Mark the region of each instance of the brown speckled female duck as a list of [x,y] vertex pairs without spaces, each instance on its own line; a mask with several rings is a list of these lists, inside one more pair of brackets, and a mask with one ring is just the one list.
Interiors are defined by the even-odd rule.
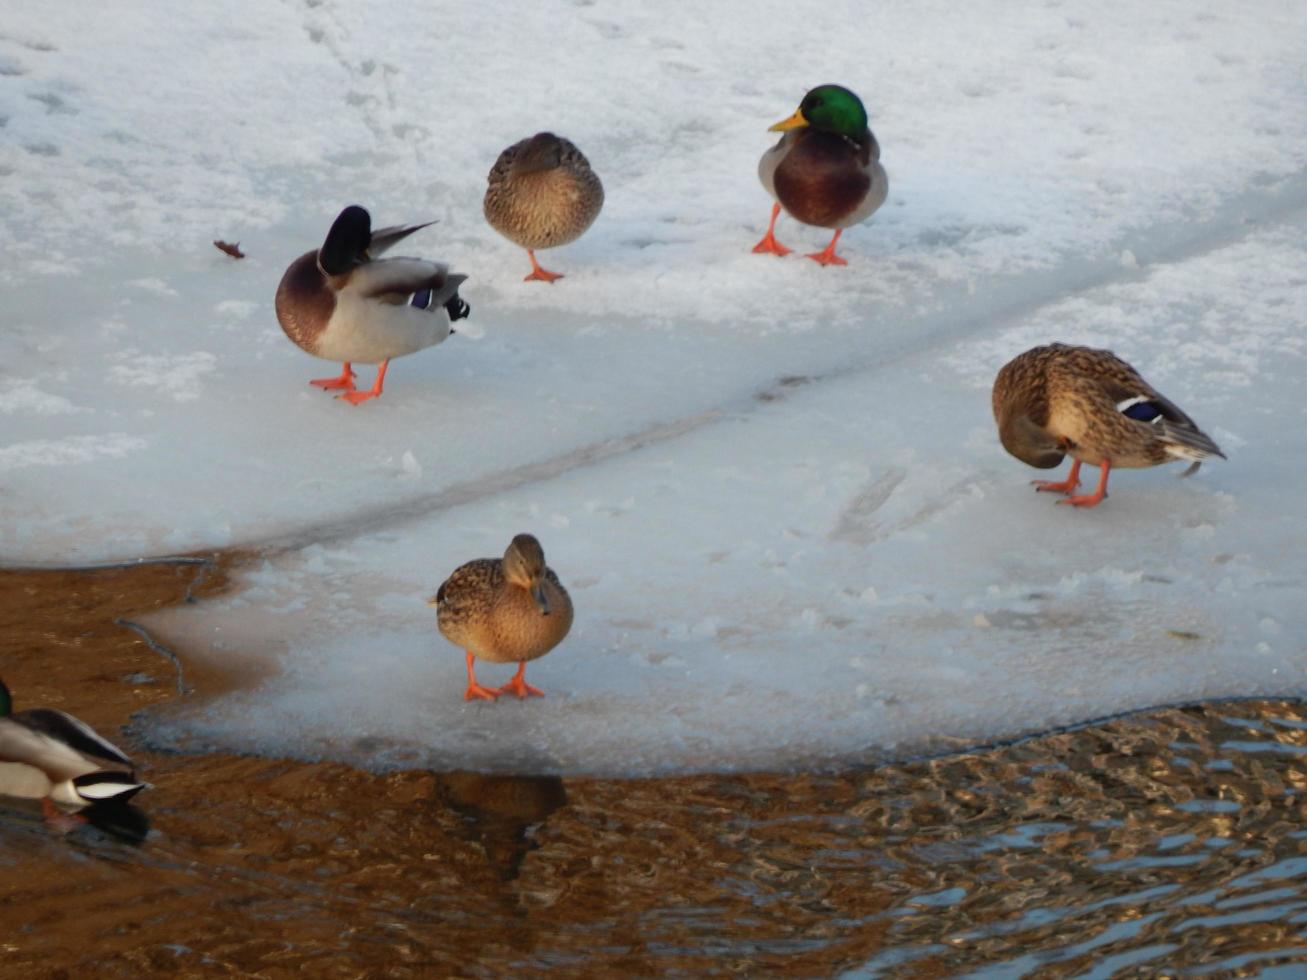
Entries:
[[[372,230],[370,216],[361,206],[346,207],[335,220],[321,248],[304,254],[289,266],[278,286],[275,303],[277,317],[286,335],[307,353],[344,364],[339,377],[313,380],[309,383],[327,390],[344,389],[340,397],[356,405],[381,394],[388,360],[441,343],[452,333],[451,322],[466,316],[470,309],[458,296],[459,285],[468,277],[451,273],[444,264],[413,258],[377,259],[380,254],[429,223]],[[352,362],[381,364],[372,390],[355,392]]]
[[[574,617],[571,599],[554,572],[546,566],[543,550],[537,539],[528,533],[515,536],[501,559],[476,559],[457,568],[428,602],[437,607],[439,630],[449,641],[465,649],[468,678],[465,699],[493,700],[503,693],[511,692],[521,699],[530,695],[543,696],[543,692],[524,681],[525,663],[545,655],[562,641],[570,629]],[[474,657],[494,663],[518,662],[519,669],[510,682],[499,689],[484,688],[475,681]]]
[[488,175],[488,185],[483,204],[484,213],[489,224],[507,238],[527,250],[534,270],[523,279],[551,282],[563,276],[541,268],[534,255],[535,250],[555,247],[575,240],[589,228],[601,210],[604,200],[602,184],[585,157],[570,141],[547,132],[540,132],[509,147],[502,152]]
[[[1203,460],[1213,456],[1225,457],[1215,443],[1182,411],[1143,380],[1133,367],[1109,351],[1057,343],[1028,350],[1005,365],[996,376],[991,401],[1003,446],[1012,455],[1037,468],[1054,468],[1069,454],[1074,461],[1066,481],[1034,481],[1037,490],[1068,494],[1060,503],[1092,508],[1104,499],[1111,467],[1141,468],[1179,460],[1194,461],[1184,475],[1194,472]],[[1100,481],[1093,495],[1075,495],[1081,463],[1100,466]]]
[[836,230],[825,250],[807,255],[822,265],[847,265],[846,261],[834,252],[842,230],[865,220],[882,205],[888,194],[888,176],[879,161],[880,148],[868,125],[866,110],[856,94],[839,85],[823,85],[809,91],[793,115],[769,128],[786,134],[760,158],[759,179],[776,201],[766,235],[752,251],[784,256],[792,251],[775,240],[774,227],[781,208],[802,223]]

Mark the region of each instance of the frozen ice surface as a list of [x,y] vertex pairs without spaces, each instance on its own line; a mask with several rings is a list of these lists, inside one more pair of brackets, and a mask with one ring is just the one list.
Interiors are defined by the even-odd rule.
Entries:
[[[267,556],[234,598],[156,617],[157,628],[219,658],[236,654],[277,662],[280,672],[256,690],[183,715],[159,733],[164,740],[265,750],[271,744],[373,764],[625,773],[825,765],[940,749],[1159,703],[1240,694],[1304,694],[1303,508],[1294,488],[1307,442],[1301,398],[1307,235],[1282,224],[1223,248],[1044,305],[977,338],[892,361],[784,380],[661,441],[594,462],[570,457],[555,475],[399,516],[356,534],[339,525],[325,540]],[[1029,470],[997,450],[987,403],[993,366],[1053,331],[1062,339],[1106,344],[1149,368],[1149,377],[1196,416],[1232,456],[1180,481],[1177,468],[1115,472],[1108,503],[1076,512],[1028,489]],[[576,601],[578,620],[566,644],[527,670],[545,701],[464,704],[462,654],[439,638],[424,600],[460,560],[497,553],[516,529],[535,530]],[[506,681],[509,669],[482,665],[481,680]]]
[[[10,561],[59,563],[247,544],[266,551],[234,596],[156,618],[167,638],[205,655],[243,658],[267,678],[252,691],[189,707],[159,722],[158,740],[343,757],[369,764],[634,772],[824,764],[978,741],[1193,696],[1304,692],[1303,331],[1307,313],[1307,77],[1307,13],[1297,2],[1259,4],[1255,17],[1221,4],[915,4],[883,9],[832,1],[795,32],[789,5],[588,3],[453,8],[423,22],[386,3],[214,4],[187,10],[145,0],[125,8],[15,9],[0,30],[0,294],[0,552]],[[1114,473],[1109,502],[1073,513],[1025,486],[1034,473],[1001,453],[988,411],[988,383],[1007,357],[1053,339],[1114,348],[1193,415],[1231,456],[1180,482],[1177,468]],[[274,322],[270,298],[283,268],[351,201],[367,204],[379,224],[438,218],[410,247],[467,273],[473,316],[446,345],[394,362],[384,398],[353,409],[304,384],[336,371],[294,349]],[[771,122],[791,113],[806,87],[835,79],[865,96],[892,186],[876,218],[844,235],[845,270],[750,254],[770,207],[753,174]],[[515,531],[534,531],[578,604],[572,637],[527,673],[550,697],[523,704],[464,705],[461,654],[440,639],[424,599],[461,560],[498,554]],[[553,287],[521,283],[526,257],[487,228],[479,212],[485,174],[502,146],[545,127],[575,139],[604,178],[608,203],[592,231],[545,261],[568,277]],[[807,252],[827,236],[782,218],[777,236]],[[238,239],[249,258],[236,263],[211,246]]]

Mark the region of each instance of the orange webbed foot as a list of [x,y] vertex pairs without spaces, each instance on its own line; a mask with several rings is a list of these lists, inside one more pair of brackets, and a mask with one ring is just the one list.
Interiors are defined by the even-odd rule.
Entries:
[[378,397],[378,393],[370,391],[362,392],[352,390],[336,396],[338,400],[345,400],[351,404],[357,405],[367,400]]
[[490,701],[495,701],[499,695],[500,691],[488,688],[476,683],[470,683],[465,691],[464,698],[467,702],[478,699]]
[[[1107,497],[1107,488],[1108,478],[1111,468],[1111,460],[1104,460],[1100,465],[1100,478],[1094,493],[1088,495],[1068,496],[1056,503],[1085,508],[1096,506]],[[1066,492],[1072,491],[1078,483],[1079,461],[1076,461],[1066,483],[1070,484]]]
[[1107,497],[1107,493],[1095,493],[1090,495],[1070,496],[1055,502],[1060,505],[1064,504],[1077,507],[1087,508],[1096,506]]
[[1062,481],[1045,481],[1039,480],[1031,481],[1037,492],[1050,492],[1072,494],[1080,484],[1079,476],[1081,465],[1080,460],[1073,460],[1071,468],[1066,479]]
[[846,260],[836,254],[836,245],[842,233],[842,229],[838,229],[827,247],[819,253],[808,253],[806,257],[810,258],[822,266],[833,265],[845,266],[848,264]]
[[563,278],[563,275],[549,271],[541,267],[536,259],[533,250],[528,249],[528,255],[532,264],[532,272],[524,277],[524,281],[542,281],[551,283],[558,279]]
[[384,380],[389,361],[388,359],[381,362],[378,369],[378,373],[372,388],[365,392],[354,391],[352,383],[350,386],[351,390],[336,397],[347,401],[356,406],[362,402],[380,396],[384,391]]
[[782,257],[791,253],[792,249],[784,246],[776,240],[776,239],[770,230],[753,248],[752,251],[757,254],[774,254]]
[[353,380],[355,373],[347,362],[341,375],[331,378],[309,380],[311,385],[327,390],[345,389],[352,392],[355,387]]
[[534,696],[545,697],[544,692],[534,686],[527,683],[520,678],[514,678],[514,680],[503,686],[498,689],[499,694],[513,693],[520,699],[524,699],[530,696]]
[[773,207],[768,229],[763,238],[753,247],[752,251],[757,254],[774,254],[782,257],[789,254],[792,250],[780,244],[774,236],[774,230],[775,224],[781,210],[780,206],[777,202]]
[[1073,481],[1069,479],[1062,481],[1041,481],[1037,480],[1031,482],[1037,492],[1051,492],[1069,494],[1073,492],[1081,483],[1077,480]]
[[848,261],[831,251],[827,250],[819,253],[809,253],[805,256],[824,266],[830,265],[847,266]]

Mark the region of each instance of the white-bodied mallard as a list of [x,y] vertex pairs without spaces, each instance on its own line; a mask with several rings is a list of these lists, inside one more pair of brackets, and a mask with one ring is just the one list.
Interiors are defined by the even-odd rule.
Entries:
[[[325,359],[343,362],[342,375],[309,382],[326,390],[344,389],[340,397],[355,405],[382,394],[385,373],[390,359],[439,344],[452,333],[451,322],[468,315],[469,306],[458,297],[458,287],[468,277],[450,273],[445,264],[414,258],[377,258],[390,247],[430,223],[372,230],[370,216],[364,208],[351,204],[336,218],[321,248],[305,253],[288,267],[278,287],[275,302],[277,318],[287,336],[306,352]],[[366,392],[355,391],[352,363],[380,364],[373,388]]]

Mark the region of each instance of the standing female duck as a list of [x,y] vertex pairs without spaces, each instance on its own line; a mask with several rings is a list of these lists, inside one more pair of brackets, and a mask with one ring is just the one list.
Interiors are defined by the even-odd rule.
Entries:
[[868,218],[885,202],[888,190],[888,176],[879,161],[880,148],[868,125],[868,118],[861,100],[849,89],[836,85],[823,85],[808,91],[794,115],[770,127],[770,131],[785,132],[779,143],[762,155],[759,165],[759,179],[775,201],[767,233],[752,251],[783,256],[792,251],[775,240],[774,227],[781,208],[802,223],[836,230],[825,250],[807,255],[822,265],[847,265],[834,250],[843,230]]
[[14,713],[8,687],[0,680],[0,795],[41,800],[45,819],[58,824],[69,814],[105,800],[125,801],[149,784],[136,780],[132,761],[119,749],[81,721],[61,711],[50,709],[32,709]]
[[[1110,351],[1057,343],[1029,350],[1010,361],[998,373],[992,392],[992,405],[1002,444],[1011,455],[1037,468],[1056,468],[1067,454],[1074,460],[1066,481],[1033,481],[1037,490],[1067,494],[1059,503],[1080,507],[1094,507],[1105,498],[1109,472],[1114,467],[1143,468],[1177,460],[1193,461],[1186,477],[1211,455],[1226,458],[1216,444],[1182,411],[1143,380],[1135,369]],[[1082,462],[1101,467],[1097,490],[1091,495],[1075,495]]]
[[513,144],[502,152],[488,175],[488,186],[483,202],[484,215],[490,225],[507,238],[527,250],[533,269],[523,280],[553,282],[563,276],[540,267],[534,251],[570,243],[585,232],[598,216],[604,201],[603,186],[584,155],[571,141],[547,132],[542,132]]
[[[313,380],[309,383],[327,390],[344,389],[340,397],[354,404],[382,395],[384,376],[390,359],[441,343],[451,334],[451,322],[468,315],[469,307],[458,296],[459,285],[468,277],[450,273],[445,265],[416,258],[377,259],[380,254],[429,223],[372,230],[370,216],[364,208],[354,205],[345,208],[335,220],[321,248],[302,255],[288,267],[277,289],[275,304],[278,320],[288,337],[306,352],[325,359],[343,362],[343,372],[339,377]],[[380,364],[372,390],[356,392],[352,367],[354,362]]]
[[[439,631],[451,642],[465,648],[468,679],[465,700],[479,699],[492,700],[509,691],[521,699],[530,695],[543,696],[543,692],[523,681],[526,662],[542,657],[561,642],[569,631],[573,618],[572,602],[557,576],[546,564],[543,550],[537,539],[528,533],[514,536],[502,559],[478,559],[463,564],[452,573],[428,603],[437,607]],[[519,663],[518,671],[507,685],[497,689],[484,688],[475,681],[474,658],[496,663]]]

